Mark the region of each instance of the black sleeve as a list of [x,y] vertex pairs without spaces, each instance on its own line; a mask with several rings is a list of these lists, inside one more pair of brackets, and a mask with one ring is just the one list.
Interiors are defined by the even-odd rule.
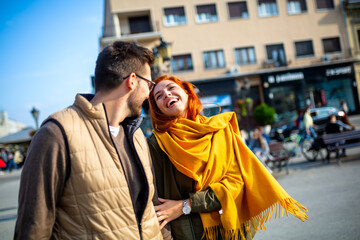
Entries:
[[200,212],[205,213],[210,212],[217,211],[221,209],[221,204],[220,202],[210,187],[205,190],[194,193],[190,193],[191,209],[192,212]]
[[64,188],[68,170],[70,168],[67,150],[64,137],[59,127],[54,122],[49,122],[42,126],[32,139],[23,168],[21,177],[19,193],[19,199],[18,217],[16,222],[14,239],[50,239],[55,220],[56,206],[60,199]]
[[[157,175],[154,168],[154,162],[156,161],[152,161],[152,170],[154,182],[154,184],[153,182],[155,190],[154,192],[153,203],[155,206],[161,204],[159,200],[158,199],[158,190],[156,180],[157,177],[162,177],[160,176],[159,176],[161,171],[157,171]],[[161,232],[164,240],[172,240],[171,229],[170,224],[168,224],[163,228],[162,227]],[[151,158],[154,159],[154,157],[157,153],[158,154],[156,149],[148,138],[147,140],[148,142]],[[158,169],[158,167],[155,168]]]
[[[208,189],[194,193],[189,193],[190,197],[192,212],[208,212],[217,211],[221,209],[221,204],[220,202],[210,187]],[[153,135],[148,138],[148,142],[151,155],[153,160],[154,172],[155,177],[160,181],[157,181],[157,193],[161,196],[163,196],[164,188],[163,184],[167,181],[164,178],[164,165],[162,160],[167,159],[166,155],[157,144],[156,139],[154,135]],[[155,205],[158,205],[159,203],[154,202]]]

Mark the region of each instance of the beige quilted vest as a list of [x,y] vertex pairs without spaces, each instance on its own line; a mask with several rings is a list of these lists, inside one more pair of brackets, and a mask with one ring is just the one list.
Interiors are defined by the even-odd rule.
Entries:
[[[69,145],[71,168],[71,173],[64,190],[63,195],[56,211],[56,219],[53,232],[53,239],[137,239],[141,239],[126,179],[115,148],[110,137],[104,107],[100,104],[94,107],[82,95],[76,95],[75,105],[54,114],[50,118],[57,120],[64,128]],[[139,128],[134,135],[134,142],[137,153],[143,165],[149,185],[149,195],[141,223],[142,239],[162,239],[158,222],[152,202],[154,191],[153,178],[151,170],[149,152],[145,137]]]

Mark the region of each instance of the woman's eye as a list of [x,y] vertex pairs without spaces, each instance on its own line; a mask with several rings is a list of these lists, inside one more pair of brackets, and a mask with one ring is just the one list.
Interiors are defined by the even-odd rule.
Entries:
[[162,95],[157,95],[156,98],[156,100],[159,100],[161,96]]
[[175,87],[173,86],[171,86],[170,85],[169,90],[171,90]]

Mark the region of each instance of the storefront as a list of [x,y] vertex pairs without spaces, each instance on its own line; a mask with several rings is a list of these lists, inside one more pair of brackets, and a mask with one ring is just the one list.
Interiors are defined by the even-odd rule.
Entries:
[[352,62],[322,66],[301,68],[284,71],[278,71],[261,75],[262,84],[264,88],[265,102],[274,108],[277,114],[277,121],[289,121],[296,117],[296,109],[303,109],[308,106],[313,107],[319,107],[328,106],[340,108],[340,101],[345,100],[349,106],[350,113],[355,113],[360,111],[354,71]]

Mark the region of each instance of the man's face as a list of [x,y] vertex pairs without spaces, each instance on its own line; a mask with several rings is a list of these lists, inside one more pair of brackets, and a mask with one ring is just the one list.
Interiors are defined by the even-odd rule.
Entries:
[[[140,78],[137,78],[137,83],[136,88],[130,95],[128,99],[128,106],[130,110],[130,116],[128,117],[139,117],[141,114],[142,105],[145,100],[148,99],[149,94],[150,90],[149,89],[149,85],[147,81]],[[141,76],[147,79],[151,80],[151,70],[149,65],[145,63],[145,67],[144,65],[145,70],[143,74],[141,74]]]

